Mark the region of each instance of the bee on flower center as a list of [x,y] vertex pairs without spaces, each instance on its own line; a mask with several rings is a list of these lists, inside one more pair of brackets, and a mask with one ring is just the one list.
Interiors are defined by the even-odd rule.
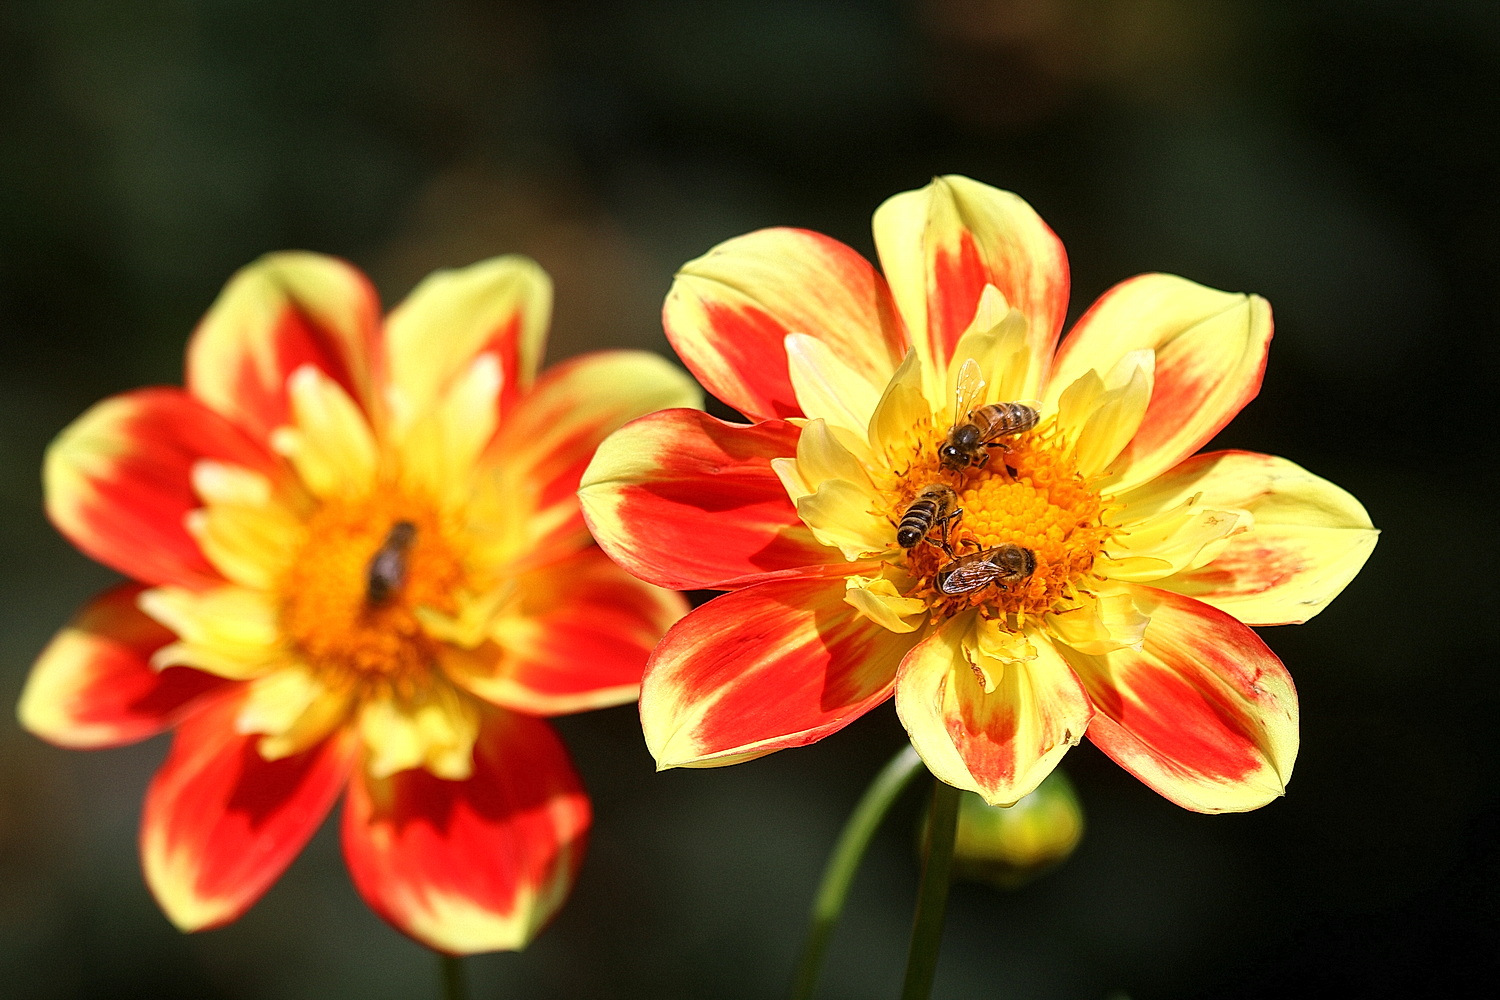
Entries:
[[963,421],[952,426],[938,453],[944,467],[957,471],[969,466],[983,466],[988,462],[991,448],[1004,448],[1005,444],[1000,439],[1031,429],[1039,422],[1039,413],[1035,408],[1019,402],[998,402],[970,410]]
[[906,509],[898,525],[896,536],[899,546],[908,549],[915,547],[937,527],[941,529],[939,545],[952,557],[952,551],[948,539],[951,524],[964,512],[957,506],[958,496],[954,489],[942,483],[932,483],[923,488],[915,499]]
[[405,581],[407,553],[415,537],[416,527],[411,521],[401,520],[393,524],[380,548],[376,551],[368,566],[366,598],[370,605],[382,605]]
[[991,448],[1007,448],[1002,439],[1030,430],[1039,422],[1040,414],[1036,408],[1021,402],[998,402],[985,405],[976,405],[982,397],[986,384],[976,363],[970,358],[960,367],[955,394],[955,420],[938,452],[941,465],[952,471],[960,471],[970,466],[982,467],[989,461]]
[[1034,573],[1037,565],[1035,553],[1030,549],[1011,543],[1003,544],[957,557],[940,568],[933,579],[938,591],[947,596],[958,596],[971,593],[993,584],[1005,585],[1027,579]]

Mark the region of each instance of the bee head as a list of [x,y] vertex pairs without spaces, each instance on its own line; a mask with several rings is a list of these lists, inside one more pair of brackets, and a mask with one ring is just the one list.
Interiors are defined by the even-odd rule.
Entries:
[[967,464],[967,453],[965,449],[953,441],[950,436],[950,440],[939,448],[939,458],[942,465],[951,470],[960,470]]

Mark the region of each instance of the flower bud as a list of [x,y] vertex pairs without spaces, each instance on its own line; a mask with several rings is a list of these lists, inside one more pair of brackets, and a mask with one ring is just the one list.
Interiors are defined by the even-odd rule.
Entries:
[[[1071,784],[1060,770],[1056,770],[1034,791],[1009,807],[991,806],[975,793],[964,791],[960,801],[952,870],[954,879],[988,883],[1002,889],[1013,889],[1054,868],[1069,856],[1083,836],[1083,811]],[[924,813],[921,838],[924,844],[928,835],[928,818]]]

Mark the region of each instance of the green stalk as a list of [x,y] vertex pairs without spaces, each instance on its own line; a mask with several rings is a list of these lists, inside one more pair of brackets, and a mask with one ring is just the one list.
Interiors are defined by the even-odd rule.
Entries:
[[467,1000],[468,992],[465,970],[460,956],[439,954],[440,970],[444,1000]]
[[936,970],[947,900],[961,791],[941,781],[935,781],[929,821],[926,855],[921,879],[901,1000],[926,1000],[930,995]]
[[876,830],[895,800],[915,775],[924,769],[913,747],[907,745],[891,759],[872,782],[846,822],[827,864],[810,915],[810,920],[791,995],[792,1000],[810,1000],[814,993],[826,949],[845,903],[852,879]]

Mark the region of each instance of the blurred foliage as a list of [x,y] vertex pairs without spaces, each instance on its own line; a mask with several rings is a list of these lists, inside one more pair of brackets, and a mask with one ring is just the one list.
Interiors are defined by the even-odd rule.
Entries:
[[[1068,757],[1091,833],[1056,874],[1003,896],[983,887],[955,886],[937,997],[1257,997],[1295,988],[1330,996],[1486,995],[1497,970],[1497,693],[1487,553],[1495,552],[1493,398],[1500,264],[1500,6],[1482,2],[1174,0],[618,0],[294,2],[287,0],[15,0],[0,9],[0,688],[12,705],[31,658],[77,604],[110,579],[60,540],[41,517],[38,471],[45,442],[92,400],[147,382],[177,382],[185,337],[231,271],[267,250],[300,247],[344,254],[371,272],[390,302],[430,269],[512,250],[534,255],[558,281],[553,357],[609,344],[665,348],[656,314],[675,267],[722,239],[771,223],[820,229],[869,253],[868,215],[884,197],[954,171],[1023,193],[1062,236],[1074,267],[1073,315],[1116,280],[1149,269],[1267,295],[1279,331],[1263,392],[1219,442],[1284,455],[1354,491],[1386,533],[1365,573],[1313,624],[1266,631],[1303,695],[1303,749],[1287,798],[1253,815],[1201,818],[1160,800],[1085,744]],[[764,998],[784,988],[819,868],[845,812],[902,735],[891,711],[879,711],[826,742],[730,769],[653,774],[632,712],[625,708],[563,721],[598,808],[591,854],[569,907],[528,952],[473,961],[475,996]],[[138,800],[165,743],[85,755],[44,747],[8,722],[0,730],[0,998],[434,996],[433,959],[382,924],[354,897],[327,829],[248,917],[228,929],[184,938],[155,911],[135,866]],[[907,814],[874,847],[830,956],[824,997],[893,995],[915,880]]]

